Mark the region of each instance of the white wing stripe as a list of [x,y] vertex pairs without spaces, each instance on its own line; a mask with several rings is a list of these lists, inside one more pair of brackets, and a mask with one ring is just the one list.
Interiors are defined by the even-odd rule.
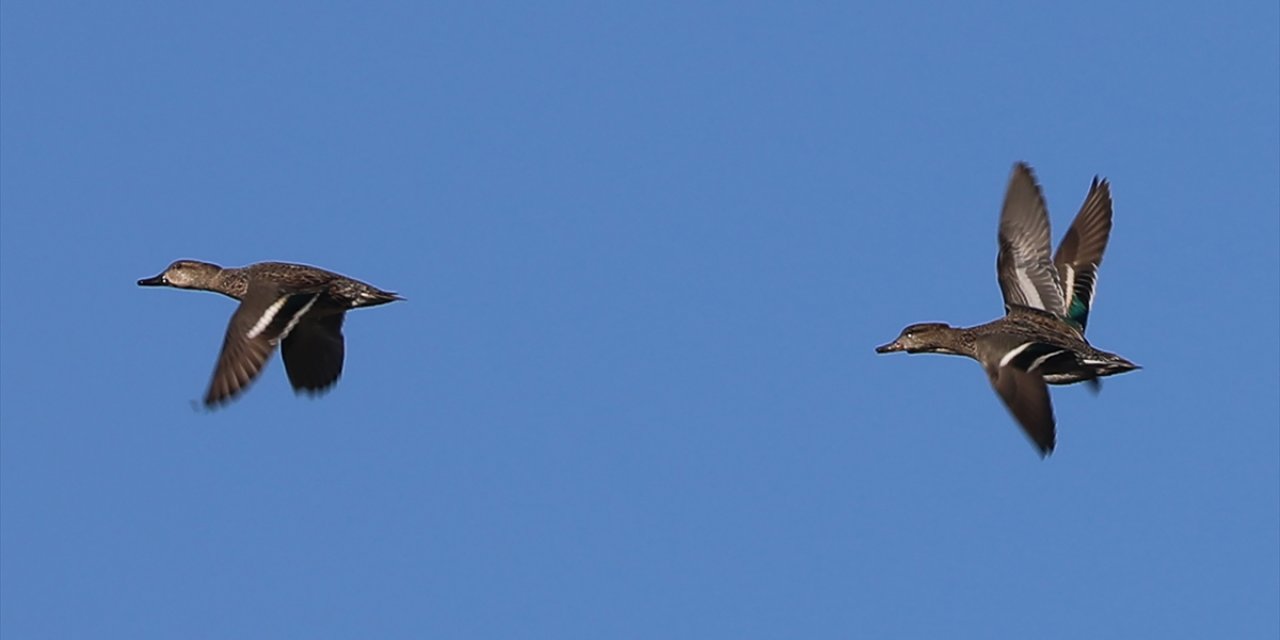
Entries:
[[1074,294],[1076,270],[1070,265],[1063,265],[1063,271],[1060,275],[1061,279],[1060,285],[1063,293],[1063,304],[1064,308],[1058,313],[1066,314],[1070,309],[1071,303],[1075,296]]
[[1030,277],[1027,269],[1023,268],[1016,268],[1015,272],[1017,276],[1017,284],[1023,295],[1027,306],[1043,310],[1045,310],[1045,305],[1036,286]]
[[1066,352],[1060,349],[1049,353],[1035,359],[1027,371],[1033,372],[1049,359]]
[[[265,310],[263,315],[246,335],[248,339],[253,340],[263,333],[272,323],[282,307],[292,296],[285,295],[274,302]],[[305,305],[295,313],[279,335],[273,340],[273,344],[284,339],[312,307],[319,297],[318,293],[312,295]]]
[[248,339],[252,340],[259,336],[270,324],[280,309],[288,299],[288,296],[283,296],[271,304],[264,312],[263,316],[255,324],[246,335]]
[[319,294],[315,294],[311,298],[294,316],[281,333],[277,341],[285,339],[301,319],[310,309],[319,297]]
[[1006,367],[1011,361],[1028,348],[1034,344],[1033,342],[1028,342],[1020,345],[1011,350],[1002,357],[999,363],[999,367],[1002,368]]

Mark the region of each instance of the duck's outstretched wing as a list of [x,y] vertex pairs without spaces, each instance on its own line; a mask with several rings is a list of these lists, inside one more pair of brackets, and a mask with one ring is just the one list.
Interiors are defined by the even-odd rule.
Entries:
[[236,311],[232,315],[210,385],[204,399],[205,406],[211,408],[229,401],[246,389],[261,372],[276,345],[290,333],[319,297],[320,292],[283,293],[272,284],[253,284],[248,289]]
[[1001,214],[998,237],[999,249],[997,264],[997,274],[1006,307],[1023,306],[1060,314],[1065,307],[1058,272],[1050,258],[1050,230],[1047,210],[1041,190],[1030,167],[1024,163],[1016,163],[1013,169]]
[[1108,182],[1095,177],[1078,214],[1060,243],[1053,260],[1060,279],[1065,300],[1062,314],[1084,332],[1097,285],[1097,274],[1107,246],[1112,225],[1112,202]]
[[992,386],[1006,406],[1043,457],[1052,452],[1055,446],[1056,434],[1055,421],[1047,386],[1042,377],[1011,366],[1007,366],[988,371]]
[[309,317],[300,322],[283,341],[281,347],[282,356],[289,380],[295,392],[304,392],[314,395],[327,391],[341,375],[344,358],[344,338],[341,331],[345,313],[336,313],[313,319]]
[[1033,340],[1023,340],[1014,336],[992,336],[980,340],[978,346],[978,358],[987,373],[992,386],[1025,433],[1037,447],[1042,457],[1054,451],[1056,436],[1055,420],[1044,372],[1062,364],[1063,359],[1069,360],[1074,357],[1068,350],[1050,343]]

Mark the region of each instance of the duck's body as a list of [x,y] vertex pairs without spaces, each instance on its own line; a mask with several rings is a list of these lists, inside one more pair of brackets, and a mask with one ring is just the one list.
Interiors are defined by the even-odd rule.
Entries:
[[160,275],[138,281],[139,286],[165,286],[216,292],[241,301],[240,305],[232,316],[204,403],[208,408],[229,401],[248,387],[261,371],[275,347],[280,345],[288,377],[295,391],[316,394],[326,391],[336,382],[342,371],[344,356],[344,339],[341,331],[345,312],[351,309],[384,304],[402,299],[398,295],[323,269],[306,265],[276,262],[262,262],[239,268],[226,268],[200,261],[180,260],[173,263]]
[[905,328],[894,342],[876,348],[877,352],[939,353],[968,356],[982,364],[996,392],[1044,456],[1055,447],[1055,422],[1046,384],[1096,383],[1099,378],[1133,370],[1140,367],[1115,354],[1096,349],[1083,337],[1096,287],[1096,276],[1111,230],[1111,202],[1108,183],[1095,178],[1083,206],[1052,259],[1049,254],[1049,228],[1046,207],[1029,166],[1020,163],[1014,168],[1001,217],[997,274],[1005,302],[1006,316],[971,328],[956,328],[940,323],[915,324]]
[[1131,370],[1137,367],[1118,355],[1096,349],[1086,341],[1080,333],[1057,317],[1036,309],[1021,306],[1011,308],[1007,315],[994,321],[968,328],[957,328],[941,323],[924,323],[908,326],[895,342],[877,348],[878,352],[938,353],[968,356],[990,368],[1003,362],[1018,364],[1023,368],[1039,373],[1048,384],[1062,385],[1088,381]]
[[1095,382],[1099,378],[1126,372],[1139,367],[1120,356],[1094,348],[1071,326],[1051,314],[1027,307],[1013,307],[1005,317],[975,327],[957,328],[940,323],[922,323],[906,327],[895,341],[876,348],[877,352],[935,353],[966,356],[979,362],[988,375],[992,385],[1029,437],[1044,455],[1053,450],[1056,439],[1052,407],[1046,384],[1060,385],[1081,382]]

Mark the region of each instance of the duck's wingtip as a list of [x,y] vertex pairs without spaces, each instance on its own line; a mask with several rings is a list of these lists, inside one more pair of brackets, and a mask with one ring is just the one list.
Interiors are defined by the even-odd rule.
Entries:
[[1035,443],[1039,457],[1044,460],[1051,456],[1055,449],[1056,442],[1051,441],[1047,443]]

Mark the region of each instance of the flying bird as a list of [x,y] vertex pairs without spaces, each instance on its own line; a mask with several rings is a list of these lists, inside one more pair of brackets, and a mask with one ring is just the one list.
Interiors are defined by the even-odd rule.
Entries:
[[920,323],[907,326],[894,341],[876,348],[877,352],[935,353],[965,356],[977,360],[987,373],[990,384],[1043,457],[1052,452],[1056,441],[1056,426],[1047,386],[1085,382],[1096,388],[1100,378],[1141,368],[1121,356],[1094,348],[1084,337],[1096,288],[1098,272],[1112,227],[1112,205],[1109,182],[1094,178],[1081,209],[1051,258],[1050,251],[1050,227],[1044,198],[1030,166],[1022,162],[1014,165],[1001,213],[998,236],[997,274],[1007,315],[992,322],[970,328],[956,328],[943,323]]
[[257,378],[273,351],[279,344],[288,378],[295,392],[317,395],[329,390],[341,375],[344,358],[344,340],[342,329],[345,312],[351,309],[380,305],[404,299],[398,295],[345,276],[312,266],[277,262],[262,262],[239,268],[224,268],[214,264],[191,260],[179,260],[172,263],[160,275],[139,280],[138,286],[164,286],[217,292],[238,300],[240,304],[231,317],[210,384],[203,401],[206,408],[214,408],[235,398]]

